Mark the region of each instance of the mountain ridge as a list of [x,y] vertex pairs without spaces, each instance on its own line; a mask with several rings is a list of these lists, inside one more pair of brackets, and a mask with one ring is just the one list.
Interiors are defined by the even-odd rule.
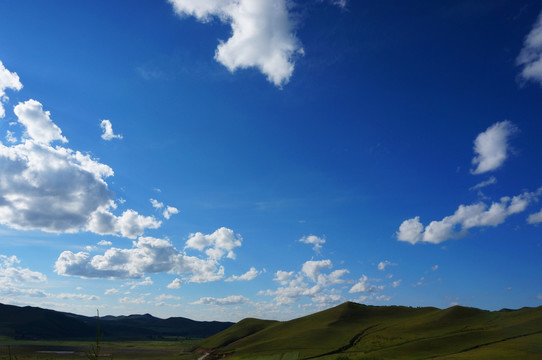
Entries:
[[[0,335],[19,340],[85,340],[94,339],[96,335],[97,317],[92,317],[29,306],[22,307],[13,305],[0,304]],[[158,318],[148,314],[141,315],[137,314],[116,316],[109,315],[99,318],[100,330],[103,334],[104,338],[112,340],[137,340],[160,339],[168,337],[205,338],[225,329],[231,326],[233,322],[203,321],[197,321],[181,317],[172,317],[165,319]]]

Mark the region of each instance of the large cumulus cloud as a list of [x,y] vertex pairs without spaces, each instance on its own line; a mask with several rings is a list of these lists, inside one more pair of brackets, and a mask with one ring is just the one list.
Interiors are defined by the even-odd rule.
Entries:
[[67,232],[91,231],[100,234],[109,234],[135,238],[140,235],[148,228],[157,228],[161,223],[153,217],[143,216],[132,210],[126,210],[120,217],[111,213],[115,208],[112,195],[105,180],[115,174],[111,168],[88,155],[53,143],[64,143],[68,141],[58,126],[52,121],[50,112],[45,110],[40,102],[31,99],[14,106],[14,112],[20,125],[24,128],[24,135],[21,142],[6,146],[0,142],[0,223],[15,229],[28,230],[39,230],[58,233]]

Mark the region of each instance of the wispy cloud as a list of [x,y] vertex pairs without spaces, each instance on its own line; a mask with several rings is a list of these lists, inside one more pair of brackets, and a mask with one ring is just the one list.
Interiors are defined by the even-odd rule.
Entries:
[[257,268],[251,267],[250,270],[243,274],[239,276],[233,275],[225,280],[225,281],[229,282],[234,281],[249,281],[255,279],[260,273],[261,272],[255,269]]
[[525,81],[532,81],[537,82],[542,85],[542,12],[541,12],[529,34],[525,38],[523,47],[521,50],[519,55],[516,60],[517,65],[522,67],[520,77]]
[[398,265],[386,260],[380,262],[377,267],[379,271],[385,271],[386,267],[391,266],[393,266]]
[[32,284],[34,285],[39,284],[43,284],[47,282],[47,278],[45,274],[18,266],[20,260],[15,256],[0,255],[0,293],[4,302],[14,297],[27,297],[42,298],[51,296],[43,290],[30,287],[27,285]]
[[542,223],[542,210],[539,211],[539,212],[531,214],[527,219],[527,222],[530,224],[535,224]]
[[239,295],[233,295],[223,298],[203,297],[196,301],[190,304],[195,304],[216,305],[221,306],[236,305],[248,303],[249,299],[243,296]]
[[492,185],[497,183],[497,179],[493,176],[492,176],[487,180],[483,181],[475,185],[468,190],[477,190],[487,186]]

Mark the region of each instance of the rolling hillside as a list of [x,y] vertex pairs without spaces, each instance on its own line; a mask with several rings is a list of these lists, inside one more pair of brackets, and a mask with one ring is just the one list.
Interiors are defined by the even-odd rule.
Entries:
[[493,312],[457,306],[442,310],[434,308],[415,308],[396,306],[375,307],[348,302],[336,307],[304,317],[284,322],[274,322],[252,319],[244,320],[226,330],[198,343],[201,352],[210,352],[215,358],[227,353],[232,358],[269,360],[320,359],[335,359],[339,357],[347,357],[351,359],[495,359],[542,359],[542,307]]

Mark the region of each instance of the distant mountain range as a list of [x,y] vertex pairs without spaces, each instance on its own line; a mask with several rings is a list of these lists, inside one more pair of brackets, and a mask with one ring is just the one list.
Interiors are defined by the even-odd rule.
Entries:
[[[30,306],[22,307],[0,304],[0,335],[15,339],[36,340],[85,340],[96,339],[97,317],[89,317],[68,313],[64,313]],[[185,338],[206,338],[230,327],[234,323],[217,321],[207,322],[196,321],[180,317],[173,317],[166,319],[161,319],[145,313],[145,315],[115,316],[105,316],[99,318],[100,331],[103,335],[103,339],[108,341],[115,340],[142,340],[172,338],[180,337]]]
[[219,333],[199,342],[193,351],[207,354],[206,360],[217,359],[227,355],[229,359],[306,360],[310,359],[335,360],[431,359],[445,360],[490,359],[542,359],[542,307],[516,310],[487,311],[474,308],[456,306],[443,310],[430,307],[417,308],[398,306],[369,306],[348,302],[336,307],[307,316],[284,322],[254,319],[245,319]]

